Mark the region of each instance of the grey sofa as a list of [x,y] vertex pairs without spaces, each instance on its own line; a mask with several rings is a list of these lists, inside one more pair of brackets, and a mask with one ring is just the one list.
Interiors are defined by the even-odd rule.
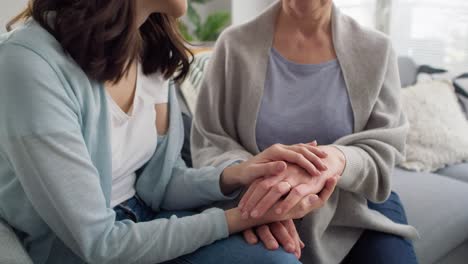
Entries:
[[[404,204],[410,224],[416,227],[421,235],[421,239],[414,242],[415,249],[421,264],[463,264],[468,263],[468,163],[446,167],[436,173],[418,173],[396,168],[394,174],[394,189],[400,196]],[[8,225],[0,220],[0,264],[21,263],[27,264],[32,263],[15,234]],[[412,60],[402,57],[399,61],[403,87],[416,82],[417,67]],[[189,111],[181,97],[182,110],[189,115]]]
[[[420,263],[455,264],[468,264],[468,162],[444,168],[434,173],[418,173],[395,168],[393,181],[395,190],[400,196],[405,207],[409,223],[418,229],[421,239],[414,242],[415,249],[419,259]],[[410,58],[399,58],[400,74],[403,88],[417,82],[418,67]],[[437,69],[432,72],[439,72]]]

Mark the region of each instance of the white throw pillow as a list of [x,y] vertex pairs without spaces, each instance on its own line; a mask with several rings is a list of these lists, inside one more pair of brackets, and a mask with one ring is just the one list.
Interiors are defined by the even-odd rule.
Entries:
[[435,171],[448,165],[459,163],[468,160],[468,123],[457,100],[453,86],[449,81],[426,81],[402,90],[402,101],[403,109],[410,123],[410,130],[407,139],[406,160],[400,166],[407,169],[418,171]]

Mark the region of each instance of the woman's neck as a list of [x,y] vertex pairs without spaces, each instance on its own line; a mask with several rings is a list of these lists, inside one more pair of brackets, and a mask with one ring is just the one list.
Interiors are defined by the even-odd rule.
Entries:
[[324,33],[328,34],[331,33],[331,29],[332,1],[321,7],[313,10],[309,13],[298,15],[283,1],[283,3],[278,19],[278,25],[287,30],[291,32],[300,33],[304,38],[312,37],[316,37],[324,34]]
[[136,11],[137,27],[139,28],[144,24],[151,14],[150,10],[152,9],[145,4],[146,3],[148,2],[144,1],[136,1]]

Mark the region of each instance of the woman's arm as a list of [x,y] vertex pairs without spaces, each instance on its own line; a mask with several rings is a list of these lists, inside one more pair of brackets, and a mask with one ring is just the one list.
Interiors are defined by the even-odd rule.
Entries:
[[390,194],[391,190],[391,176],[394,166],[400,162],[404,156],[406,136],[409,126],[408,122],[402,111],[400,97],[400,92],[401,88],[396,55],[388,40],[388,50],[387,59],[384,63],[386,68],[386,72],[382,81],[379,93],[365,128],[361,131],[342,138],[336,141],[333,146],[337,147],[344,155],[346,160],[346,164],[340,180],[338,184],[339,188],[365,196],[369,200],[375,202],[382,202],[386,200]]
[[0,49],[0,79],[2,83],[0,96],[0,154],[10,165],[34,209],[42,219],[35,219],[32,213],[30,217],[23,214],[11,218],[19,217],[21,221],[44,221],[53,233],[69,248],[87,263],[159,263],[189,253],[218,239],[227,237],[229,233],[224,210],[214,209],[192,217],[164,219],[136,224],[130,221],[115,222],[115,212],[106,206],[106,201],[101,185],[101,178],[91,159],[83,138],[80,123],[80,109],[74,100],[72,91],[67,91],[54,71],[44,59],[28,49],[10,44],[1,44]]

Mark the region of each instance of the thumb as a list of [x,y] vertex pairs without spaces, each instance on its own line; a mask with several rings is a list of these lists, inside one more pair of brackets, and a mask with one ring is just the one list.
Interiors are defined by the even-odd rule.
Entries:
[[282,172],[287,168],[287,164],[283,161],[276,161],[272,162],[264,163],[252,165],[249,168],[248,173],[252,178],[253,179],[260,177],[269,176],[273,176],[278,174]]
[[317,146],[318,144],[316,140],[313,141],[307,144],[314,146]]

